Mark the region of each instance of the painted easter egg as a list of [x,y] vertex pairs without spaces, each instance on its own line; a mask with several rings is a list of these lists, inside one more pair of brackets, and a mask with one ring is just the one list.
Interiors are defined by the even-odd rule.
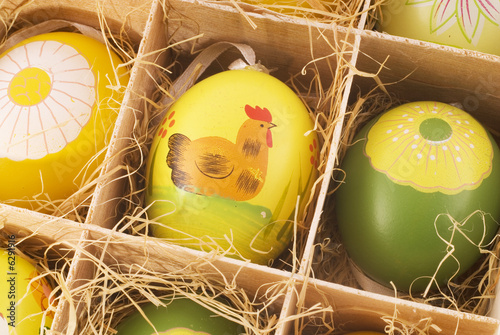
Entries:
[[301,214],[316,178],[319,153],[317,134],[312,130],[314,126],[306,108],[294,92],[283,83],[270,75],[251,69],[225,71],[204,79],[192,87],[171,106],[158,130],[152,145],[148,166],[149,173],[146,200],[149,217],[161,223],[152,227],[154,236],[170,239],[182,245],[205,250],[220,248],[229,251],[227,255],[238,255],[257,263],[265,263],[275,258],[289,245],[293,230],[294,211],[298,203]]
[[388,33],[395,35],[462,48],[500,55],[500,45],[498,41],[500,37],[500,0],[486,1],[436,0],[391,0],[382,5],[382,17],[379,25],[379,29]]
[[[117,328],[117,335],[149,335],[156,334],[155,328],[158,334],[167,335],[218,335],[220,334],[237,335],[245,333],[244,327],[221,316],[186,298],[165,301],[166,306],[157,306],[151,303],[140,307],[150,322],[147,321],[142,314],[137,311],[122,321]],[[154,325],[155,329],[150,325]]]
[[353,142],[341,164],[346,176],[345,182],[336,193],[336,210],[339,228],[344,245],[352,261],[370,278],[386,286],[393,282],[399,290],[421,291],[427,287],[433,276],[437,285],[445,285],[451,278],[460,276],[478,260],[481,248],[486,248],[496,233],[500,216],[500,159],[498,146],[484,127],[469,114],[453,106],[439,102],[421,101],[401,105],[382,114],[363,127]]
[[1,279],[0,291],[0,334],[16,334],[35,335],[40,334],[40,328],[50,328],[54,316],[52,312],[48,312],[50,294],[52,289],[48,283],[43,277],[34,281],[31,280],[40,275],[34,266],[27,260],[19,256],[12,249],[0,249],[0,281]]
[[[126,86],[129,77],[126,69],[118,66],[123,63],[114,52],[98,41],[78,33],[56,32],[34,36],[25,40],[6,51],[0,57],[0,174],[0,200],[23,207],[30,207],[28,201],[39,195],[38,199],[45,200],[65,199],[77,190],[82,181],[88,179],[104,158],[103,150],[110,137],[118,112],[123,93],[114,88]],[[12,199],[26,200],[12,203]]]

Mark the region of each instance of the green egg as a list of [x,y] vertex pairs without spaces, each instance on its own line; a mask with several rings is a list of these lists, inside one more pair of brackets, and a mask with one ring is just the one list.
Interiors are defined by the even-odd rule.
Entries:
[[154,325],[158,334],[167,335],[234,335],[245,334],[244,327],[221,316],[186,298],[165,301],[166,306],[159,306],[149,303],[141,307],[144,313],[151,323],[146,320],[141,313],[137,311],[121,322],[117,328],[117,335],[147,335],[156,334],[151,324]]
[[460,276],[479,260],[481,249],[486,249],[497,232],[500,213],[500,166],[498,146],[482,125],[466,112],[447,104],[429,101],[421,101],[402,105],[384,113],[367,124],[357,135],[341,164],[347,177],[336,193],[336,215],[342,240],[351,259],[368,277],[390,288],[393,282],[398,290],[418,292],[424,290],[433,278],[438,286],[445,285],[450,279]]

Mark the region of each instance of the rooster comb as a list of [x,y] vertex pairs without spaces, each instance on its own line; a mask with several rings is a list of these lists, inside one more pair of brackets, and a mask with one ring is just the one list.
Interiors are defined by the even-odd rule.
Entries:
[[272,116],[268,109],[257,106],[254,108],[249,105],[245,105],[245,111],[248,117],[252,119],[268,122],[272,122]]

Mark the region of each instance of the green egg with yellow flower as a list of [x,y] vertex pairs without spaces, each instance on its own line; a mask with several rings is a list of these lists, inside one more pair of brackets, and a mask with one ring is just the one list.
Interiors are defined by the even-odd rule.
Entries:
[[500,159],[498,146],[488,131],[473,116],[458,108],[441,102],[429,101],[420,101],[401,105],[378,116],[362,128],[347,151],[341,165],[345,175],[344,182],[335,194],[336,217],[343,243],[351,260],[369,278],[388,287],[393,283],[398,290],[417,292],[425,290],[431,282],[442,287],[468,270],[479,260],[482,250],[486,250],[496,234],[500,215]]

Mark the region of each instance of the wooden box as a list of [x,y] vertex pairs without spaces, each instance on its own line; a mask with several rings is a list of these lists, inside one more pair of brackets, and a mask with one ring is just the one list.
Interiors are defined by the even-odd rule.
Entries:
[[[406,333],[433,334],[496,334],[499,330],[498,315],[485,316],[437,307],[427,304],[370,292],[316,277],[310,266],[316,262],[323,236],[318,232],[325,220],[325,203],[331,191],[332,176],[339,163],[338,156],[350,111],[360,95],[366,94],[377,85],[374,77],[384,83],[397,83],[386,87],[389,92],[411,99],[454,100],[458,94],[468,100],[478,118],[498,130],[496,108],[500,95],[494,87],[485,83],[495,83],[500,61],[499,57],[449,48],[387,35],[365,29],[369,0],[360,10],[356,21],[350,26],[316,22],[278,14],[247,5],[235,6],[231,3],[182,0],[160,1],[130,0],[122,2],[112,0],[86,1],[34,1],[2,1],[0,12],[5,18],[37,23],[53,19],[66,19],[100,29],[104,20],[111,32],[126,31],[137,53],[131,64],[131,77],[107,153],[109,160],[95,189],[83,222],[33,212],[5,205],[0,206],[2,239],[8,235],[15,235],[20,251],[24,248],[39,256],[48,258],[53,271],[62,271],[62,287],[51,332],[55,334],[92,334],[86,326],[100,301],[109,297],[105,288],[93,287],[96,277],[109,276],[107,283],[115,290],[121,279],[113,283],[113,274],[146,274],[195,273],[215,282],[233,286],[264,305],[265,314],[273,321],[262,321],[268,328],[255,334],[333,334],[362,329],[383,331],[387,325],[409,325]],[[166,74],[165,70],[176,62],[186,66],[194,57],[192,50],[200,50],[218,41],[249,44],[266,67],[279,69],[272,74],[286,83],[293,75],[304,96],[311,88],[310,105],[327,112],[329,123],[323,126],[323,138],[321,171],[305,224],[291,247],[295,253],[290,263],[283,266],[262,266],[176,246],[143,234],[131,234],[130,226],[143,223],[121,199],[132,185],[140,184],[140,165],[128,167],[128,159],[139,148],[134,144],[145,136],[140,125],[149,123],[159,86],[166,85],[165,78],[175,79],[178,73]],[[456,75],[465,80],[450,80],[449,73]],[[95,329],[93,333],[113,333],[109,330]],[[15,11],[21,3],[26,3],[21,11]],[[494,310],[498,301],[493,299]]]

